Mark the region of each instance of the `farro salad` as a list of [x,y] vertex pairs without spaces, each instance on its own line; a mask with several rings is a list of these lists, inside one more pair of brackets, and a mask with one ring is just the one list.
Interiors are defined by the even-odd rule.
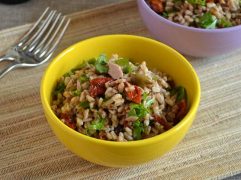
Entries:
[[69,127],[83,134],[100,139],[114,141],[128,141],[144,139],[160,134],[168,130],[178,123],[186,114],[188,109],[187,104],[187,96],[185,88],[181,86],[176,86],[172,78],[165,73],[161,72],[148,70],[145,60],[140,64],[131,62],[128,58],[123,58],[115,54],[109,59],[103,54],[98,57],[86,61],[78,67],[63,75],[58,81],[53,93],[51,107],[59,119]]
[[193,27],[199,28],[212,29],[219,28],[223,28],[240,25],[241,23],[241,0],[147,0],[147,2],[154,11],[167,19],[180,24]]

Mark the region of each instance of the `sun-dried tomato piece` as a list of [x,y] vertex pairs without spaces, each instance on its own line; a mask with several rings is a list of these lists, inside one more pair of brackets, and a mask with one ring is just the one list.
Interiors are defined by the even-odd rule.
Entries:
[[138,104],[142,103],[141,102],[141,90],[138,86],[134,85],[134,90],[132,91],[125,91],[126,93],[126,95],[128,99],[129,100]]
[[106,132],[104,131],[100,131],[98,135],[99,137],[99,139],[106,140],[107,140]]
[[154,11],[158,13],[162,13],[164,11],[163,0],[149,0],[149,3],[151,7]]
[[107,77],[102,77],[100,78],[96,78],[91,80],[90,83],[90,87],[89,91],[91,96],[94,97],[101,95],[103,95],[104,94],[106,90],[105,83],[109,81],[111,81],[114,79]]
[[61,119],[63,119],[65,124],[69,127],[73,129],[76,129],[76,123],[72,120],[70,115],[66,114],[61,114]]
[[186,115],[187,111],[187,101],[184,99],[183,99],[176,105],[178,106],[178,110],[176,114],[175,121],[174,123],[176,124],[177,123]]
[[172,126],[166,121],[167,120],[162,117],[155,115],[154,118],[154,120],[161,124],[164,128],[164,130],[168,130],[171,129]]

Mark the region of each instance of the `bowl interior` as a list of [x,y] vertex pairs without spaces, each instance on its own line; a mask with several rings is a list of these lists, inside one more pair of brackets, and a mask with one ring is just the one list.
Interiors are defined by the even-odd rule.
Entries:
[[133,59],[133,61],[139,62],[146,61],[147,67],[152,69],[156,69],[160,71],[165,72],[172,76],[175,82],[185,87],[186,88],[190,105],[191,105],[194,99],[194,96],[197,96],[199,92],[198,83],[198,79],[196,74],[191,66],[187,60],[181,55],[177,52],[171,48],[165,45],[153,40],[141,37],[124,35],[110,35],[90,39],[76,44],[67,49],[53,60],[53,61],[48,68],[43,79],[43,92],[48,103],[50,105],[51,97],[51,93],[58,79],[64,74],[84,61],[89,59],[93,57],[96,57],[103,53],[110,57],[111,55],[115,53],[122,57],[127,57]]

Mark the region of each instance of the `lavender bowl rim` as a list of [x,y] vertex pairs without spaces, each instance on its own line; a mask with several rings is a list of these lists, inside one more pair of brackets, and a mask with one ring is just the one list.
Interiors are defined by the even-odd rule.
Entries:
[[145,8],[153,15],[161,21],[163,21],[167,24],[173,26],[175,26],[181,29],[183,29],[189,31],[199,32],[206,33],[223,33],[227,32],[240,30],[241,32],[241,25],[238,25],[230,27],[217,29],[205,29],[192,27],[179,24],[169,20],[156,13],[155,11],[150,8],[150,7],[146,2],[146,0],[136,0],[138,1],[142,1],[139,3],[142,3],[144,7]]

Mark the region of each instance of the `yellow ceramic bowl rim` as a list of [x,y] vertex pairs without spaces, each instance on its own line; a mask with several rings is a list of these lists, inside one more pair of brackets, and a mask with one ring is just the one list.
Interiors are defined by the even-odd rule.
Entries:
[[[123,147],[134,147],[143,146],[155,143],[167,137],[172,134],[174,134],[181,128],[193,117],[194,117],[199,105],[201,93],[200,87],[200,83],[197,75],[191,64],[185,59],[182,55],[172,48],[162,43],[155,40],[144,37],[132,35],[118,34],[113,35],[107,35],[99,36],[87,39],[76,43],[64,50],[59,55],[55,57],[47,68],[42,79],[40,92],[42,104],[45,110],[58,124],[62,128],[69,132],[71,135],[76,136],[90,142],[95,143],[112,146]],[[50,74],[51,70],[57,61],[55,60],[59,59],[74,48],[77,44],[83,43],[87,41],[93,41],[100,38],[111,38],[113,37],[118,37],[130,39],[130,38],[148,42],[160,45],[178,55],[178,56],[185,64],[192,73],[195,79],[195,90],[196,94],[194,95],[193,102],[189,109],[188,113],[186,115],[179,123],[169,130],[163,133],[150,138],[140,140],[124,142],[119,142],[103,140],[87,136],[76,131],[70,128],[61,121],[59,119],[54,113],[51,108],[49,102],[48,104],[45,88],[47,84],[48,75]]]

